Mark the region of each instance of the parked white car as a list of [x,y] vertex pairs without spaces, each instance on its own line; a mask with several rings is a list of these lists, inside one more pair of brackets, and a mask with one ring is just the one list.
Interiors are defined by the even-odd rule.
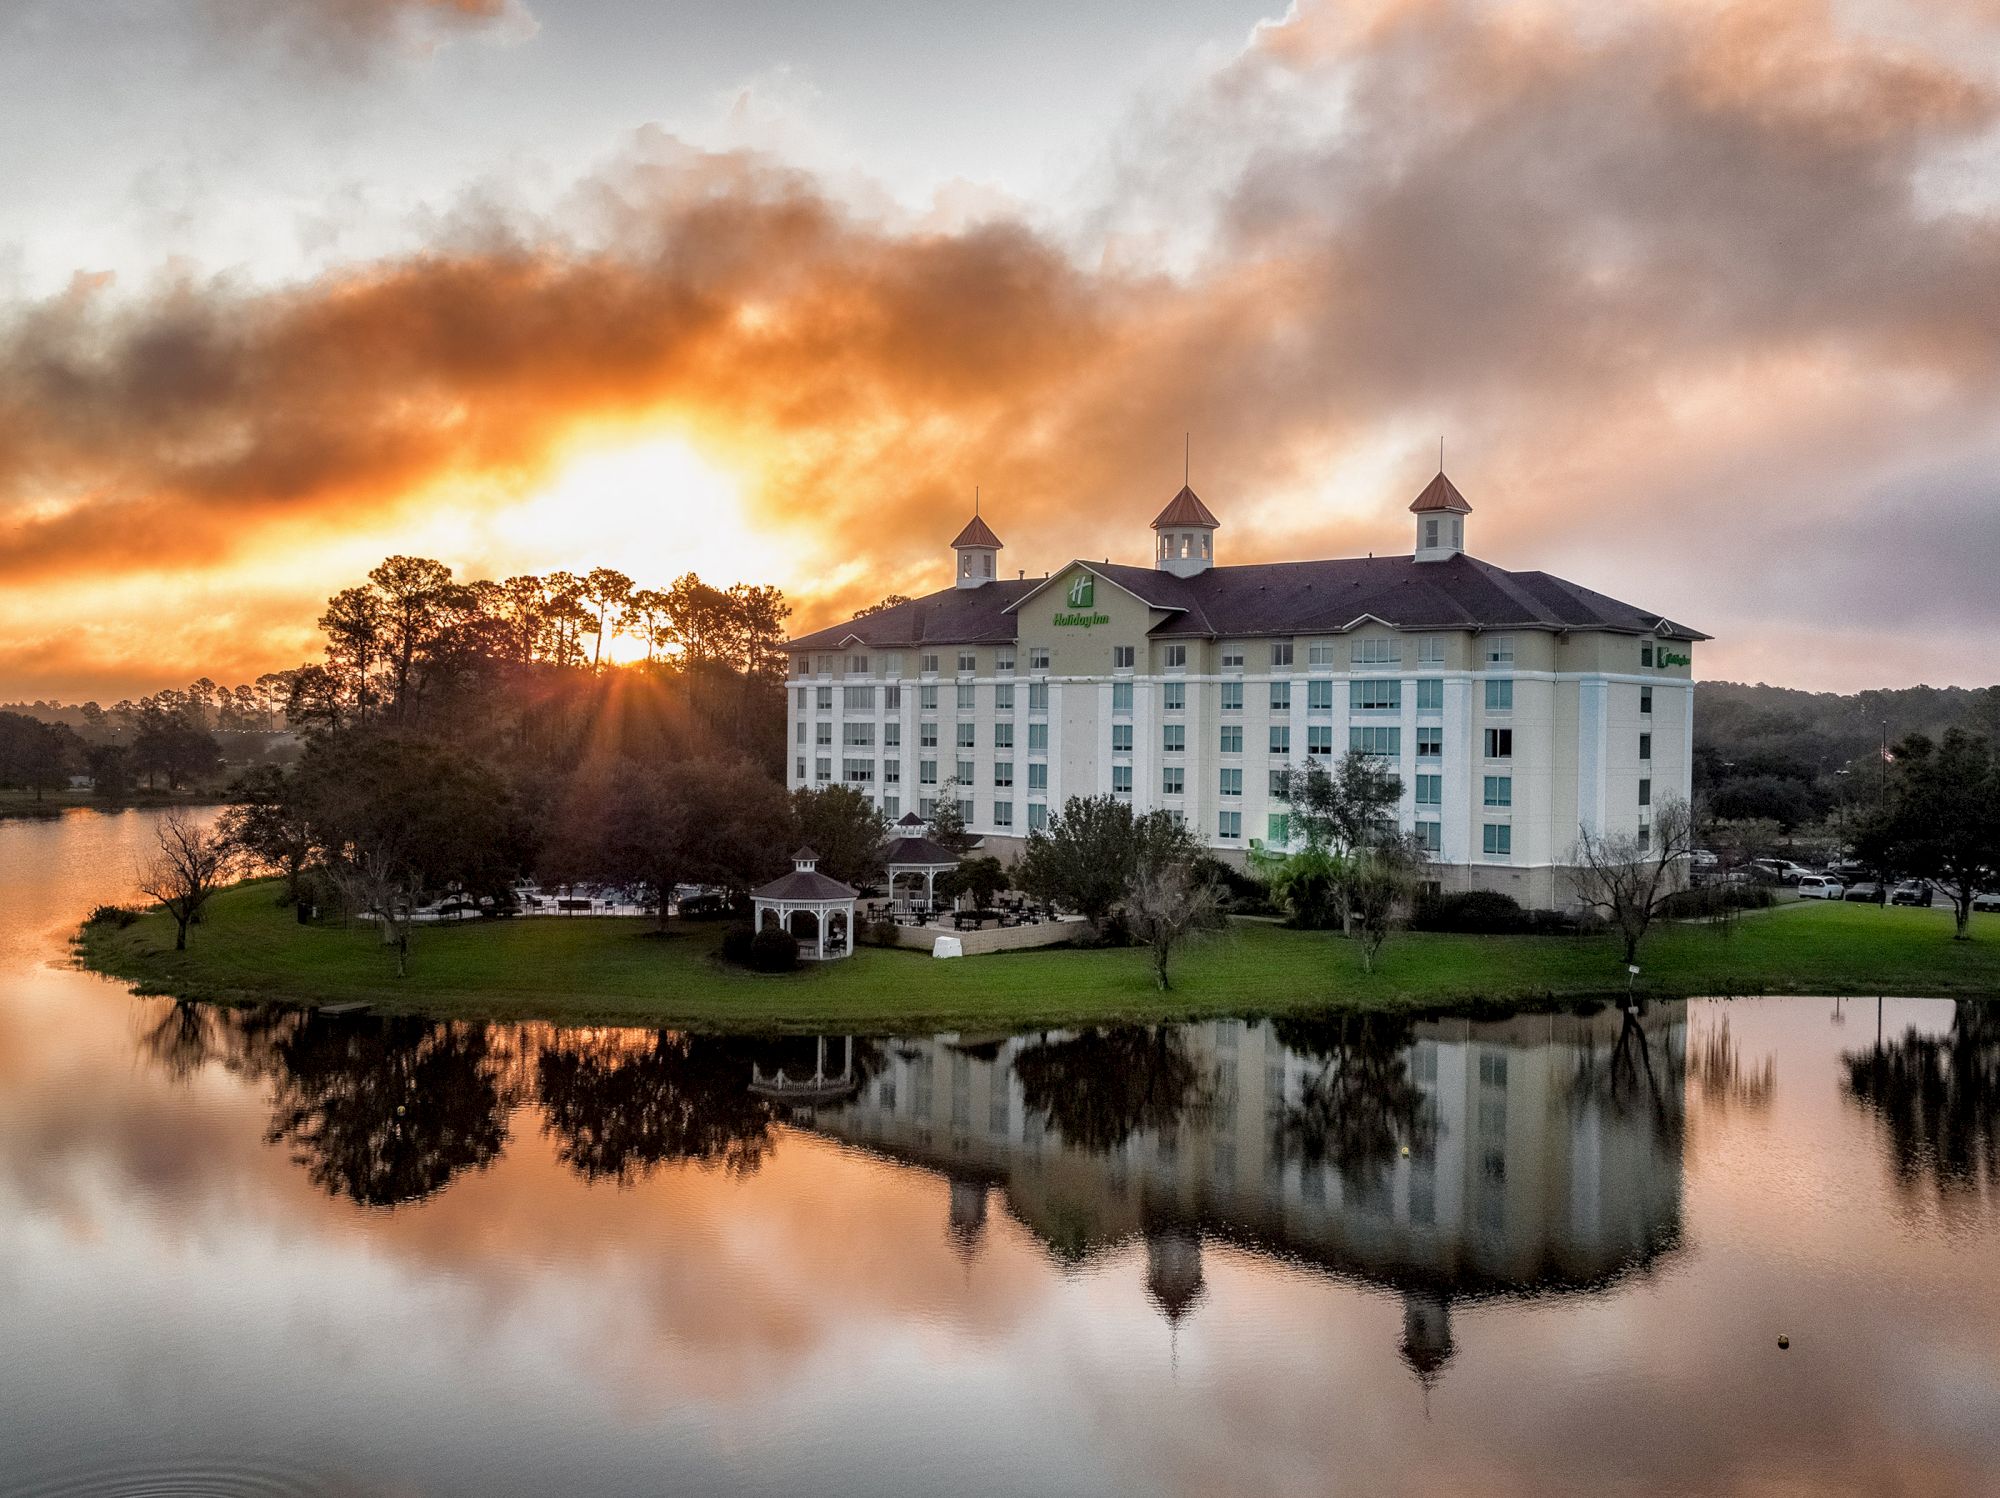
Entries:
[[1972,904],[1972,909],[1979,911],[2000,913],[2000,891],[1980,892],[1975,895]]
[[1797,891],[1800,899],[1818,899],[1840,901],[1844,894],[1844,886],[1836,879],[1819,875],[1807,875],[1798,880]]

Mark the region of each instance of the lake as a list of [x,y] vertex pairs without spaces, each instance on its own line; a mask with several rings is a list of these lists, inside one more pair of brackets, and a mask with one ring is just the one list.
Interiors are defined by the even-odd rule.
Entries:
[[142,998],[63,965],[67,933],[95,901],[126,897],[153,813],[0,822],[0,1494],[594,1495],[599,1494],[2000,1494],[2000,1007],[1898,998],[1708,1000],[1410,1020],[1352,1016],[1068,1034],[750,1039],[217,1010]]

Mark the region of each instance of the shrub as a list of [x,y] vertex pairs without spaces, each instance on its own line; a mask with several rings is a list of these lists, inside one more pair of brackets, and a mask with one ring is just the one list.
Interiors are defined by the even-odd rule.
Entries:
[[862,940],[868,944],[880,947],[893,947],[897,945],[897,925],[893,920],[883,919],[864,924],[862,931]]
[[788,933],[773,925],[758,931],[750,944],[748,958],[749,966],[756,971],[766,973],[779,973],[793,971],[799,964],[799,942]]
[[1657,914],[1664,919],[1715,919],[1741,910],[1768,908],[1775,903],[1775,892],[1770,886],[1761,884],[1709,884],[1678,891],[1662,902]]
[[1530,916],[1513,897],[1498,891],[1473,890],[1425,896],[1417,901],[1411,921],[1412,930],[1469,934],[1521,934],[1532,930]]
[[756,933],[749,924],[742,924],[729,927],[723,935],[720,951],[724,960],[740,966],[749,966],[751,957],[751,949]]
[[1212,882],[1221,894],[1223,908],[1231,913],[1250,914],[1269,914],[1275,912],[1270,886],[1266,881],[1209,854],[1202,854],[1192,862],[1191,871],[1197,882]]
[[131,926],[141,917],[138,911],[114,904],[98,904],[86,916],[84,924],[88,926],[111,925],[121,929]]

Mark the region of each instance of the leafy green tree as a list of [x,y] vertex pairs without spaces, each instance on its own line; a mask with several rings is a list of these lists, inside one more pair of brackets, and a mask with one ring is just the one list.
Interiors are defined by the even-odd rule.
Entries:
[[961,854],[968,850],[976,840],[969,831],[960,805],[961,789],[958,781],[954,778],[947,780],[939,787],[933,810],[928,820],[929,839],[951,852]]
[[229,787],[234,803],[224,811],[217,824],[226,840],[250,866],[276,873],[283,879],[285,888],[281,904],[297,904],[301,902],[303,877],[315,854],[312,830],[292,781],[280,767],[265,765],[249,770]]
[[1922,735],[1911,736],[1896,746],[1887,802],[1879,816],[1866,826],[1859,840],[1862,858],[1903,875],[1930,881],[1953,901],[1956,940],[1968,940],[1972,901],[1979,892],[2000,886],[2000,761],[1989,738],[1952,728],[1939,744]]
[[1312,848],[1327,848],[1339,853],[1392,837],[1396,827],[1395,810],[1402,791],[1402,782],[1381,757],[1350,749],[1330,771],[1315,761],[1279,772],[1278,790],[1288,809],[1290,827]]
[[1033,831],[1014,874],[1015,884],[1039,899],[1082,914],[1101,929],[1107,916],[1124,898],[1143,862],[1160,865],[1190,862],[1201,851],[1184,823],[1170,811],[1156,810],[1136,816],[1129,804],[1110,796],[1070,798],[1044,828]]
[[32,790],[38,802],[46,791],[59,789],[65,784],[73,753],[81,747],[71,730],[21,713],[0,712],[0,784]]
[[791,793],[791,811],[794,828],[791,846],[807,845],[819,854],[819,869],[829,876],[857,886],[881,878],[883,847],[888,834],[888,821],[867,795],[843,784],[811,788],[801,787]]

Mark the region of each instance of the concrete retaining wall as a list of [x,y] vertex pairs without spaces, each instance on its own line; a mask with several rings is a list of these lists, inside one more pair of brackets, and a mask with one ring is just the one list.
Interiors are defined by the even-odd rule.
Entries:
[[955,935],[961,941],[966,956],[1050,946],[1074,939],[1084,933],[1087,921],[1065,919],[1011,927],[995,927],[959,932],[934,928],[895,927],[895,946],[930,952],[937,935]]

